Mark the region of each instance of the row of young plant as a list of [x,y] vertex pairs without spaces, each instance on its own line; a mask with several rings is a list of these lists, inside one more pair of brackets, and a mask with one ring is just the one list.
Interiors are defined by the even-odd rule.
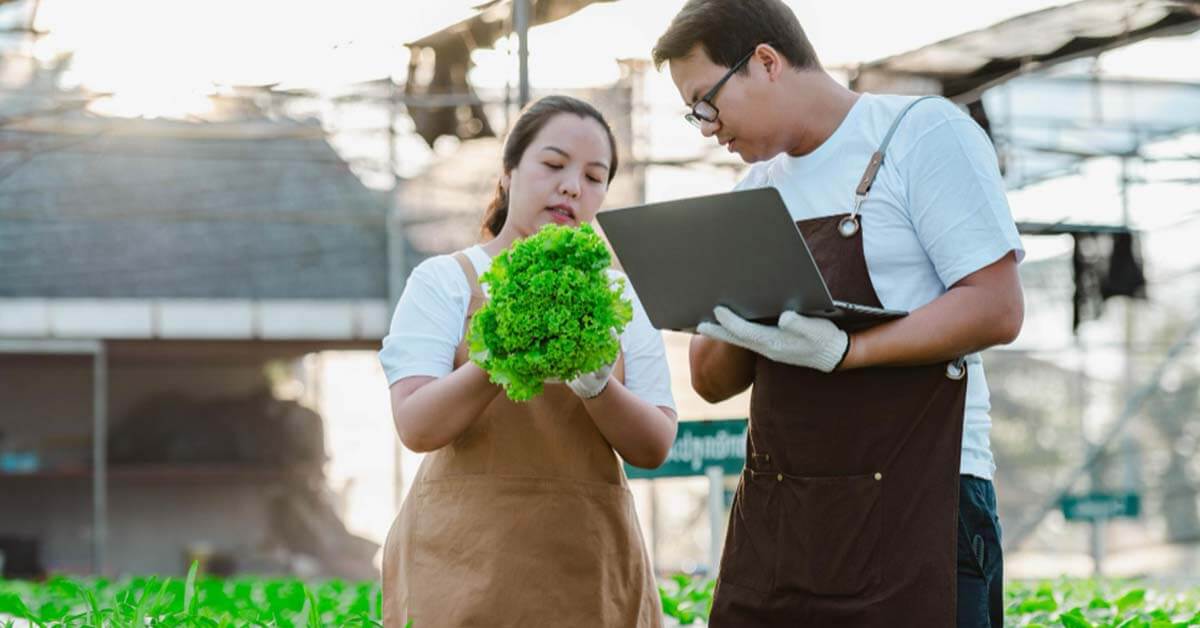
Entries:
[[[1070,628],[1180,628],[1200,625],[1200,587],[1177,590],[1150,588],[1131,581],[1063,580],[1053,582],[1027,583],[1010,583],[1006,585],[1005,626],[1040,628],[1059,626]],[[711,605],[714,582],[679,575],[661,589],[664,613],[682,625],[693,625],[706,622]]]
[[[195,565],[184,580],[141,576],[121,581],[55,578],[43,583],[0,580],[0,626],[8,628],[31,626],[50,628],[70,626],[104,627],[185,626],[206,627],[247,626],[292,627],[345,626],[356,627],[381,626],[381,593],[378,583],[350,583],[334,580],[316,584],[286,579],[237,578],[225,580],[197,576]],[[1081,580],[1062,580],[1051,583],[1010,583],[1006,588],[1006,625],[1032,628],[1058,626],[1069,628],[1178,628],[1200,625],[1200,587],[1181,590],[1150,588],[1130,582]],[[714,581],[678,574],[659,587],[664,614],[678,625],[701,625],[707,622],[714,589]]]

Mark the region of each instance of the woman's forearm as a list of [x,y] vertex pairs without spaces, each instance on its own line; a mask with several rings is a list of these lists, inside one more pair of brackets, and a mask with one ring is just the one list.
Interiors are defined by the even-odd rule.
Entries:
[[585,406],[601,433],[622,458],[631,465],[644,468],[655,468],[661,465],[666,459],[676,435],[676,419],[674,411],[653,405],[639,398],[621,383],[612,378],[601,395],[584,401]]
[[391,389],[393,416],[400,439],[408,449],[419,452],[429,452],[450,444],[469,428],[501,391],[500,387],[489,382],[487,373],[473,363],[469,362],[442,378],[417,377],[407,378],[396,382]]

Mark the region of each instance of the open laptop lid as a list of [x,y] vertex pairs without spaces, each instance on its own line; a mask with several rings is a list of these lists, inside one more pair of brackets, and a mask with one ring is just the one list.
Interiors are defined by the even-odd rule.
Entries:
[[701,321],[712,320],[713,307],[724,304],[744,318],[774,323],[782,311],[793,310],[812,315],[837,316],[838,312],[811,254],[777,190],[773,188],[760,188],[637,206],[601,212],[596,216],[655,328],[692,332]]

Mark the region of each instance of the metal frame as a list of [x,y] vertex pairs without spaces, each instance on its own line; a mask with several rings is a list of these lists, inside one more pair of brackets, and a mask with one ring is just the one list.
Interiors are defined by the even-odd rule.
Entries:
[[105,340],[26,339],[0,339],[0,354],[77,355],[93,355],[93,455],[92,486],[93,490],[92,509],[93,523],[92,538],[92,573],[99,575],[104,574],[107,563],[108,511],[107,479],[108,379],[107,349]]

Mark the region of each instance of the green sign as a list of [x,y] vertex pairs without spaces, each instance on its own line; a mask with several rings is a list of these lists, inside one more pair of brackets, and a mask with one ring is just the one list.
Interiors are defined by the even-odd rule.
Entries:
[[1117,493],[1103,492],[1093,492],[1080,495],[1068,495],[1063,498],[1060,503],[1065,519],[1072,521],[1099,521],[1118,517],[1137,518],[1140,514],[1140,495],[1132,492],[1121,492]]
[[744,465],[748,422],[743,419],[699,421],[683,421],[678,424],[677,436],[666,461],[660,468],[649,470],[625,465],[627,476],[631,479],[645,479],[670,477],[703,476],[709,467],[720,467],[727,476],[741,473]]

